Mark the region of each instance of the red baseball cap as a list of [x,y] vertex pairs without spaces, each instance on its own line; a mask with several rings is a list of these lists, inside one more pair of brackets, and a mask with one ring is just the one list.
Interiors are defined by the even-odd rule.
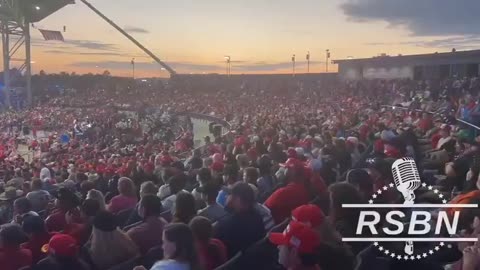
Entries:
[[286,229],[283,233],[270,233],[269,239],[273,244],[278,246],[282,245],[292,247],[296,249],[300,253],[307,254],[314,253],[315,249],[320,245],[320,240],[318,234],[308,226],[300,222],[295,221],[291,221]]
[[290,148],[287,150],[287,154],[288,158],[297,158],[297,153],[295,149],[294,148]]
[[154,164],[151,162],[149,162],[144,165],[144,170],[148,172],[153,172],[155,168]]
[[78,247],[77,242],[73,237],[67,234],[56,234],[50,239],[49,243],[42,246],[42,252],[60,256],[63,257],[72,257],[76,255],[78,251]]
[[303,205],[293,210],[292,213],[293,220],[304,224],[310,227],[316,227],[322,224],[325,219],[325,215],[322,210],[318,206],[311,204],[306,204],[308,205]]
[[210,167],[210,169],[214,171],[219,172],[223,171],[224,167],[224,164],[220,162],[214,162]]
[[304,166],[305,167],[303,162],[295,158],[290,158],[284,163],[280,163],[279,165],[286,168],[298,170],[303,170]]
[[173,161],[173,159],[169,156],[171,155],[166,154],[168,155],[165,155],[160,158],[160,162],[162,166],[169,166]]

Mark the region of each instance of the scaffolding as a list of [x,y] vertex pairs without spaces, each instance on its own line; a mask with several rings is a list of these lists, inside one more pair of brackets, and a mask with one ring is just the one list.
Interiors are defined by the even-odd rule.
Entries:
[[[11,107],[11,102],[10,98],[11,90],[11,84],[13,80],[24,80],[27,97],[27,104],[30,106],[32,102],[31,75],[31,50],[30,27],[30,23],[26,16],[23,15],[19,1],[13,0],[0,0],[0,30],[2,37],[3,53],[4,91],[6,107]],[[20,78],[11,78],[11,62],[22,62],[18,70],[20,73],[25,75]],[[25,53],[24,58],[15,57],[19,54],[22,46]]]
[[[49,16],[53,13],[69,4],[74,4],[75,0],[0,0],[0,32],[2,36],[3,53],[5,105],[9,108],[11,105],[11,87],[13,80],[24,80],[25,89],[27,96],[27,105],[31,107],[32,103],[31,66],[31,46],[30,25],[39,21]],[[126,37],[169,72],[171,76],[177,74],[172,68],[116,24],[102,13],[86,0],[79,0],[94,12]],[[12,77],[11,66],[11,62],[21,62],[18,73],[24,76]],[[22,46],[25,53],[23,58],[16,57],[21,51]]]

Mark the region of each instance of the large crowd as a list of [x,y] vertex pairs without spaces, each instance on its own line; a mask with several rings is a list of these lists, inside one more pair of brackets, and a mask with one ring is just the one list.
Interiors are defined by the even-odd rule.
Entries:
[[[105,89],[90,88],[53,95],[34,107],[21,111],[5,111],[0,118],[0,225],[0,270],[34,269],[89,270],[125,269],[179,270],[248,269],[328,270],[369,269],[456,269],[471,270],[480,268],[480,250],[474,243],[462,243],[413,264],[383,256],[370,242],[342,243],[342,237],[354,237],[360,209],[341,208],[344,203],[365,204],[377,190],[394,182],[390,166],[397,158],[410,157],[415,159],[423,181],[434,186],[450,201],[476,204],[480,199],[480,139],[475,128],[455,119],[460,119],[474,125],[480,123],[479,84],[477,78],[451,79],[439,81],[385,80],[338,81],[333,79],[307,82],[293,78],[265,83],[225,77],[211,85],[208,76],[173,78],[159,90],[145,86]],[[194,131],[188,113],[228,122],[229,132],[206,136],[201,147],[194,148]],[[480,213],[476,208],[461,212],[459,233],[476,237],[480,230]],[[418,189],[416,202],[438,202],[432,191]],[[403,201],[399,193],[383,192],[381,200],[387,203]]]

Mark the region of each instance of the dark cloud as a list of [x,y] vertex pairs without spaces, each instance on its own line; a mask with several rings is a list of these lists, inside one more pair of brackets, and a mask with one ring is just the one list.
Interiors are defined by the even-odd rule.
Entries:
[[149,58],[148,56],[142,55],[136,55],[128,54],[120,52],[88,52],[82,51],[84,52],[66,50],[54,49],[52,50],[43,51],[46,53],[53,54],[62,54],[77,55],[81,55],[102,56],[114,56],[125,57],[132,58],[130,57],[139,58]]
[[88,49],[98,50],[107,51],[113,51],[117,50],[117,46],[114,44],[100,42],[96,41],[80,40],[70,40],[65,42],[68,44],[72,45],[77,48]]
[[127,32],[132,33],[147,34],[151,32],[143,28],[132,26],[125,26],[123,30]]
[[106,43],[101,41],[83,40],[65,40],[65,42],[51,41],[46,41],[35,37],[32,41],[32,46],[39,47],[47,47],[59,49],[83,49],[103,51],[117,51],[118,49],[116,44]]
[[350,20],[362,22],[365,21],[383,21],[387,22],[394,27],[399,26],[406,27],[413,35],[422,36],[457,35],[480,34],[480,16],[477,15],[480,8],[480,1],[476,0],[348,0],[339,6]]

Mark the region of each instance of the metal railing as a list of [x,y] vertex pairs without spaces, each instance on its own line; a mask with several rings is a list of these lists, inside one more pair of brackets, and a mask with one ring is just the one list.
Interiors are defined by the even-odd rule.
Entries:
[[[225,120],[214,116],[197,113],[185,112],[179,112],[181,113],[176,113],[177,116],[187,116],[192,119],[201,120],[203,120],[212,123],[210,122],[216,123],[222,126],[223,131],[221,135],[224,136],[229,133],[232,127],[232,124]],[[200,150],[203,154],[205,146],[206,145],[201,145],[201,146],[195,148],[195,150]],[[178,155],[182,157],[187,157],[190,151],[182,153]]]
[[[455,117],[456,122],[459,122],[470,127],[471,128],[473,128],[475,133],[475,138],[479,133],[480,135],[480,127],[462,119]],[[382,105],[382,107],[388,108],[392,108],[393,110],[397,109],[406,110],[411,110],[410,108],[406,107],[398,106],[386,105]],[[427,111],[419,109],[414,109],[414,111],[421,112],[425,112],[434,115],[443,115],[440,113],[430,111]]]

